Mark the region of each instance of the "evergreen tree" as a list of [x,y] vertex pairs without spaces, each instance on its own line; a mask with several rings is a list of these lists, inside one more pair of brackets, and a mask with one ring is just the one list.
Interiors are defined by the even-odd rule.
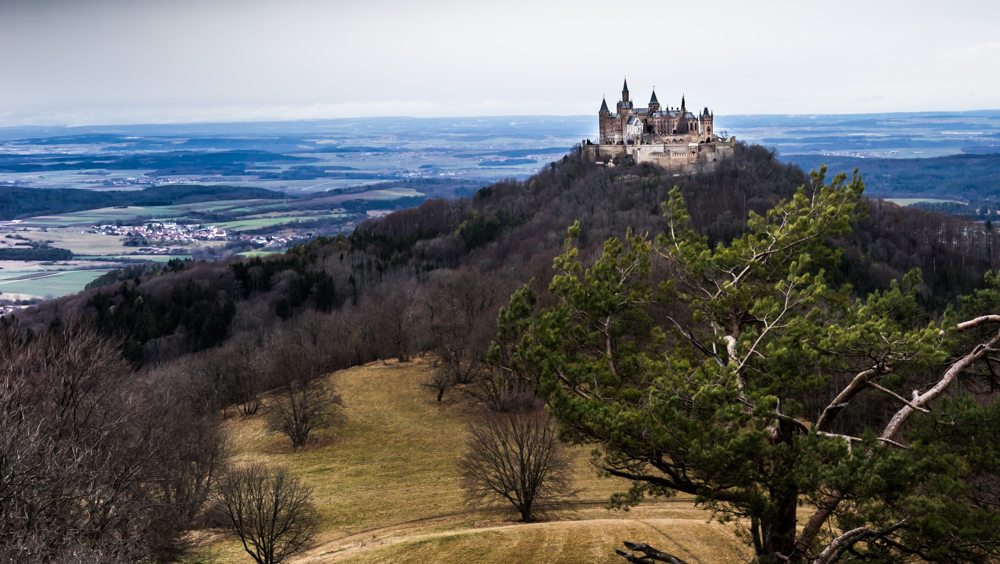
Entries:
[[[490,350],[498,381],[535,387],[573,439],[601,446],[594,462],[606,473],[633,480],[633,489],[612,499],[625,507],[649,495],[692,494],[721,520],[736,522],[761,563],[826,563],[851,559],[894,563],[906,558],[956,562],[992,562],[1000,553],[1000,496],[996,487],[1000,466],[1000,410],[989,394],[993,383],[988,353],[1000,345],[1000,283],[991,276],[992,287],[966,300],[961,324],[951,311],[935,322],[919,306],[920,272],[912,272],[886,291],[859,297],[829,284],[824,272],[841,260],[827,240],[844,235],[863,213],[861,178],[841,175],[826,185],[822,168],[810,185],[762,216],[751,213],[746,234],[712,248],[689,228],[683,199],[676,187],[663,207],[667,231],[652,241],[640,235],[609,239],[594,266],[584,269],[573,242],[582,229],[575,223],[549,288],[557,303],[535,312],[536,294],[526,285],[500,314],[498,343]],[[805,527],[796,527],[803,510]]]

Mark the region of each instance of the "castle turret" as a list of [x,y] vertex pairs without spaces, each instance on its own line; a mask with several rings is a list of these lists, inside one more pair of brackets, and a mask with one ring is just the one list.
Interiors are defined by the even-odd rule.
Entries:
[[599,143],[613,143],[617,142],[616,130],[615,125],[617,121],[612,115],[606,102],[606,98],[603,98],[601,107],[599,111]]
[[622,127],[624,131],[624,125],[627,118],[633,114],[633,104],[629,98],[629,93],[627,85],[627,80],[625,80],[622,93],[622,100],[617,105],[617,114],[622,120]]
[[686,107],[685,98],[682,94],[682,101],[680,109],[680,111],[682,114],[686,112]]
[[658,101],[654,90],[651,97],[649,104],[649,114],[653,114],[660,110],[660,105]]
[[714,115],[710,113],[706,106],[700,118],[701,122],[701,130],[706,141],[715,141],[714,130]]

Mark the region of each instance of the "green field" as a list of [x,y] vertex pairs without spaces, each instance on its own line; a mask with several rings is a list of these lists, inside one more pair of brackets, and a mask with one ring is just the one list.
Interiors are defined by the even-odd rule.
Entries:
[[261,257],[268,256],[276,254],[282,254],[284,251],[248,251],[246,252],[238,253],[238,256],[249,258]]
[[930,203],[934,204],[943,203],[952,203],[965,204],[963,201],[926,198],[885,198],[884,201],[890,202],[902,206],[908,206],[920,203]]
[[55,227],[86,226],[115,223],[117,221],[130,221],[140,218],[146,218],[165,221],[181,218],[192,212],[235,212],[244,210],[255,211],[259,208],[255,204],[260,204],[260,209],[281,207],[285,204],[275,204],[275,200],[220,200],[197,203],[160,206],[133,206],[104,208],[47,216],[38,216],[23,220],[22,225],[30,227]]
[[[465,504],[456,463],[463,451],[470,408],[452,392],[440,403],[422,384],[429,378],[430,361],[420,359],[406,364],[378,362],[332,374],[330,380],[345,401],[340,421],[331,429],[315,433],[307,446],[295,452],[285,437],[267,429],[265,413],[242,419],[231,409],[223,426],[232,446],[235,464],[256,461],[286,465],[312,487],[323,525],[313,547],[292,561],[301,563],[352,562],[441,562],[608,563],[623,562],[614,553],[623,540],[645,541],[685,558],[689,563],[741,563],[741,546],[730,527],[709,522],[710,512],[695,507],[688,496],[646,502],[627,512],[605,509],[610,494],[628,488],[624,480],[599,477],[589,463],[589,446],[571,447],[575,457],[575,482],[581,493],[565,508],[547,512],[545,522],[520,524],[512,510],[476,508]],[[198,545],[185,562],[251,563],[237,539],[218,529],[194,532]]]
[[257,217],[211,224],[217,227],[228,230],[250,230],[275,225],[324,219],[336,219],[349,217],[343,213],[318,213],[320,214],[284,215],[284,214],[273,217]]
[[110,261],[137,262],[167,262],[173,259],[179,259],[183,260],[190,259],[192,255],[186,255],[182,254],[176,255],[133,255],[119,254],[117,255],[77,255],[73,258],[77,260],[105,260]]
[[[54,229],[80,227],[148,219],[152,221],[192,221],[191,214],[208,212],[236,214],[249,217],[237,217],[231,221],[218,222],[202,220],[195,220],[206,225],[213,225],[226,229],[251,229],[298,221],[307,221],[311,219],[335,219],[348,217],[344,213],[331,210],[323,211],[303,209],[299,206],[290,205],[284,201],[277,203],[273,200],[226,200],[167,206],[134,206],[96,209],[49,216],[39,216],[26,219],[9,226],[13,229],[33,228],[38,229]],[[353,194],[344,194],[323,198],[321,204],[358,200],[388,201],[404,197],[418,197],[424,194],[408,188],[391,188]]]
[[21,271],[12,271],[8,270],[0,271],[0,292],[7,294],[23,294],[41,298],[61,296],[81,291],[87,284],[108,271],[108,269],[87,270],[51,271],[32,273]]

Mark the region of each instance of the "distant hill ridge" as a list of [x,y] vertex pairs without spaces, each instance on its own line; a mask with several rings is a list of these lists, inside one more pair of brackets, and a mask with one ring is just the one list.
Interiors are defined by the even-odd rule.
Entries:
[[985,153],[981,154],[963,154],[926,158],[866,158],[814,155],[785,155],[781,160],[795,164],[807,170],[814,169],[825,163],[831,170],[852,170],[857,167],[865,177],[866,194],[873,197],[894,198],[914,198],[918,197],[966,201],[1000,199],[1000,153]]
[[152,187],[137,191],[97,191],[77,189],[49,189],[10,187],[0,188],[0,220],[9,220],[42,215],[49,215],[116,206],[153,206],[191,203],[215,200],[260,199],[279,199],[287,197],[284,193],[261,188],[224,186],[182,185],[165,185]]

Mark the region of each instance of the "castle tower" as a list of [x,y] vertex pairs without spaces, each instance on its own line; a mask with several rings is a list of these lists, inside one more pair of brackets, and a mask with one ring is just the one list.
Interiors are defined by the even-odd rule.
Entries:
[[630,100],[627,84],[627,80],[625,80],[622,93],[622,100],[617,105],[617,113],[622,122],[622,131],[624,131],[624,124],[627,122],[627,118],[633,114],[633,104]]
[[612,137],[612,121],[611,114],[606,102],[606,98],[603,98],[599,113],[599,143],[606,143],[613,142]]
[[649,113],[651,114],[655,113],[660,110],[660,105],[658,101],[654,89],[649,103]]
[[701,116],[701,129],[706,140],[707,141],[711,141],[715,140],[714,133],[714,115],[710,113],[706,106]]

